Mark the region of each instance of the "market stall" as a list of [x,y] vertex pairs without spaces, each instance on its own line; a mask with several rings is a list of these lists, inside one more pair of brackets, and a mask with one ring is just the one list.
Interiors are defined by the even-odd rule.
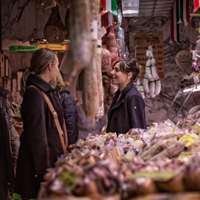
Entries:
[[[141,15],[129,16],[128,9],[132,2],[123,0],[119,1],[80,0],[78,1],[38,1],[33,3],[36,8],[36,17],[32,34],[25,36],[20,32],[16,33],[14,24],[8,28],[8,23],[3,23],[4,39],[19,37],[22,41],[16,45],[11,45],[1,52],[1,70],[0,85],[9,90],[14,121],[19,137],[24,128],[20,118],[20,105],[23,100],[20,95],[20,82],[23,71],[29,67],[29,61],[33,52],[41,48],[48,48],[58,52],[61,71],[73,98],[76,102],[79,109],[79,117],[81,112],[86,120],[80,119],[81,123],[85,125],[87,133],[84,139],[80,139],[74,144],[68,147],[69,153],[58,158],[54,168],[49,169],[44,181],[41,185],[37,200],[53,200],[76,199],[90,200],[113,199],[131,200],[142,199],[200,199],[199,171],[200,157],[199,151],[200,133],[199,113],[200,108],[198,98],[199,74],[200,64],[199,60],[197,36],[193,37],[193,29],[197,35],[196,28],[199,22],[197,18],[191,18],[191,25],[188,16],[189,12],[195,7],[195,12],[198,12],[198,6],[186,0],[179,4],[178,0],[165,2],[157,1],[159,7],[152,12],[141,8],[140,9]],[[120,59],[126,59],[130,56],[135,59],[141,72],[140,76],[135,86],[145,100],[148,129],[130,129],[126,134],[106,133],[104,128],[100,130],[101,134],[95,135],[90,128],[96,128],[102,118],[106,115],[117,87],[111,83],[111,77],[110,73],[113,63]],[[24,9],[28,13],[25,6],[16,5],[23,8],[18,19],[20,28],[26,19],[22,14]],[[190,47],[197,52],[192,57],[189,51]],[[150,7],[147,1],[141,1],[141,5]],[[29,44],[22,45],[23,40],[28,38]],[[42,16],[46,19],[42,23],[38,18]],[[130,9],[140,8],[135,5]],[[166,15],[162,6],[166,7]],[[26,33],[26,25],[22,30]],[[188,65],[184,69],[180,68],[184,65]],[[9,12],[2,14],[10,15]],[[181,51],[187,49],[186,53]]]

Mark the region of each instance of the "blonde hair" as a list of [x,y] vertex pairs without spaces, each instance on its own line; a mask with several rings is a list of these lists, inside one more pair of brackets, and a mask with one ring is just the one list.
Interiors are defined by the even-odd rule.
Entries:
[[45,48],[42,48],[34,52],[31,59],[31,66],[29,70],[26,70],[21,79],[21,88],[20,93],[23,98],[25,92],[27,88],[27,80],[30,73],[33,73],[37,75],[44,73],[46,69],[49,65],[51,62],[53,66],[54,65],[56,64],[56,52],[53,51],[49,49]]
[[50,83],[54,88],[58,86],[61,90],[65,88],[65,84],[62,77],[61,73],[59,70],[57,77],[56,76],[56,81],[54,82],[50,82]]

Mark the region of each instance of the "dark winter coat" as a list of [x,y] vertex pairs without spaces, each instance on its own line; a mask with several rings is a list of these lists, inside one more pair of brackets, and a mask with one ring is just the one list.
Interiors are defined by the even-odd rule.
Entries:
[[9,91],[6,90],[1,87],[0,88],[0,199],[6,199],[8,194],[7,187],[8,181],[11,185],[11,189],[13,187],[14,179],[14,171],[13,162],[17,162],[18,152],[20,142],[15,129],[13,123],[9,106],[7,98]]
[[39,190],[40,184],[43,180],[43,175],[47,172],[47,168],[53,167],[59,156],[64,153],[58,132],[55,123],[53,116],[46,101],[43,96],[40,90],[44,91],[49,98],[54,108],[58,115],[58,119],[62,127],[63,121],[63,110],[57,90],[53,89],[50,84],[49,84],[42,79],[35,75],[31,74],[28,78],[27,85],[34,85],[37,87],[30,87],[26,90],[21,108],[21,111],[24,128],[20,138],[21,142],[18,159],[16,177],[15,192],[19,194],[23,197],[32,198],[36,198]]
[[117,102],[120,93],[120,89],[116,92],[111,105],[108,112],[108,119],[107,132],[116,132],[117,134],[121,133],[125,134],[126,133],[132,128],[141,128],[146,129],[145,108],[145,104],[143,99],[141,95],[138,91],[134,86],[133,84],[128,84],[121,92],[121,96]]
[[74,144],[78,139],[78,132],[79,134],[78,125],[78,117],[77,108],[74,99],[70,95],[67,89],[64,89],[60,91],[61,101],[64,111],[64,117],[66,125],[68,137],[68,145]]

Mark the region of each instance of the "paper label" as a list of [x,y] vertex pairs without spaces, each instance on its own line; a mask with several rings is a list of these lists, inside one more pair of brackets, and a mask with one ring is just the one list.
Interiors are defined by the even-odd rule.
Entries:
[[97,54],[101,54],[102,46],[102,40],[97,40],[97,48],[96,52]]
[[178,158],[179,161],[182,161],[184,157],[192,157],[192,156],[197,154],[200,152],[182,152],[180,156]]
[[156,172],[138,172],[134,174],[130,177],[130,179],[144,177],[148,177],[154,181],[159,181],[166,182],[170,180],[178,174],[178,171],[158,171]]
[[58,177],[58,180],[62,181],[65,186],[66,187],[70,189],[71,190],[75,189],[75,188],[77,185],[77,178],[78,176],[74,173],[66,169],[65,169],[58,175],[57,179]]
[[182,136],[179,140],[179,141],[183,141],[188,142],[184,145],[187,147],[189,147],[193,142],[194,144],[194,141],[199,137],[192,134],[186,134]]
[[193,128],[194,130],[198,131],[199,134],[200,132],[200,128],[199,124],[195,124]]
[[199,82],[199,78],[197,74],[196,76],[193,77],[195,83],[198,83]]
[[153,57],[152,51],[148,50],[146,50],[146,56],[149,57]]
[[105,27],[103,26],[101,29],[101,37],[103,37],[107,32]]
[[98,38],[98,24],[97,20],[93,20],[90,24],[91,36],[92,40],[97,40]]

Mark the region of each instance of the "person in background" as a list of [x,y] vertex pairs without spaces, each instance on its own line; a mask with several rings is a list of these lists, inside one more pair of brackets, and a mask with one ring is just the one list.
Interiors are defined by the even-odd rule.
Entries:
[[112,79],[112,84],[118,85],[118,89],[112,101],[112,103],[108,111],[108,117],[107,132],[116,132],[118,136],[121,133],[125,134],[132,128],[140,128],[145,129],[147,128],[146,124],[145,113],[145,104],[143,99],[141,95],[135,87],[134,88],[133,82],[136,81],[139,74],[139,70],[136,66],[136,63],[134,59],[125,61],[123,60],[119,60],[114,63],[111,73]]
[[20,92],[23,97],[23,101],[21,107],[21,111],[24,130],[20,136],[21,144],[19,151],[16,174],[15,189],[15,197],[26,199],[36,199],[40,187],[40,183],[44,181],[42,176],[47,172],[47,168],[55,167],[55,163],[59,157],[64,153],[64,151],[58,131],[55,124],[54,117],[42,93],[43,92],[47,95],[57,113],[59,123],[62,128],[64,115],[63,114],[63,108],[58,93],[50,84],[51,81],[55,81],[59,70],[58,66],[59,64],[58,58],[55,52],[47,48],[43,48],[35,51],[31,59],[31,67],[23,75],[21,81],[21,90]]
[[68,89],[65,86],[62,76],[60,71],[57,76],[56,81],[51,83],[58,91],[59,92],[61,97],[61,101],[64,111],[64,117],[66,125],[68,138],[68,145],[74,144],[78,139],[79,130],[78,129],[78,114],[76,104],[74,100],[70,94]]
[[16,130],[13,124],[11,113],[7,97],[9,91],[4,89],[0,86],[0,199],[2,199],[6,200],[9,198],[8,185],[10,183],[9,188],[12,190],[14,186],[14,168],[15,168],[18,156],[18,151],[20,144],[19,138],[18,138]]
[[78,122],[79,132],[78,139],[80,139],[85,140],[83,139],[87,138],[88,134],[94,135],[100,135],[102,131],[103,127],[104,127],[106,122],[105,115],[104,115],[99,119],[97,121],[96,119],[94,125],[92,119],[86,116],[85,111],[83,109],[83,105],[79,103],[77,104],[78,116]]

